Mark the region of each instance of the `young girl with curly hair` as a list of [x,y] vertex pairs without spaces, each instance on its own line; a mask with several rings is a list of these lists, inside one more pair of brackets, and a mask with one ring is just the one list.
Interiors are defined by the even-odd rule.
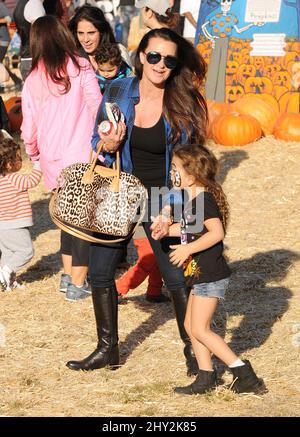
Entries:
[[229,215],[229,209],[226,197],[220,185],[215,179],[218,168],[218,162],[214,155],[204,146],[184,144],[176,146],[173,151],[171,170],[171,175],[173,186],[184,191],[187,195],[187,201],[183,203],[181,221],[170,226],[168,236],[181,236],[181,244],[172,245],[170,257],[172,264],[178,267],[184,267],[186,277],[192,287],[187,307],[184,326],[191,340],[198,364],[199,371],[195,381],[186,387],[176,387],[175,392],[179,394],[202,394],[216,387],[217,376],[212,363],[212,353],[224,362],[233,373],[234,379],[231,388],[237,393],[248,392],[261,393],[266,390],[263,381],[256,376],[249,361],[242,361],[229,347],[221,337],[211,330],[211,322],[219,300],[224,299],[229,283],[230,270],[223,255],[223,242]]
[[9,291],[13,288],[19,287],[19,285],[15,280],[15,274],[20,268],[30,261],[34,253],[29,227],[33,225],[31,207],[28,194],[28,189],[35,187],[40,181],[42,173],[40,169],[39,160],[34,163],[32,172],[26,175],[20,174],[19,171],[22,166],[21,150],[19,145],[1,131],[0,134],[0,250],[1,254],[0,261],[0,288],[4,291]]

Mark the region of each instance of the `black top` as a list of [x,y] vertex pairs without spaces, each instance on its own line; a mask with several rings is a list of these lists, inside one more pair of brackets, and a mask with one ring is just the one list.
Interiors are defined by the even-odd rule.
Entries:
[[[193,254],[184,264],[185,275],[189,285],[201,283],[214,282],[229,277],[231,272],[223,255],[223,242],[221,241],[213,246],[203,251]],[[183,243],[186,237],[189,244],[208,232],[203,221],[213,218],[222,218],[217,204],[212,194],[208,192],[202,192],[192,202],[188,202],[185,207],[182,215],[181,226],[181,240]]]
[[131,149],[131,155],[133,166],[133,174],[140,179],[140,180],[149,191],[151,187],[160,187],[165,186],[166,174],[166,143],[164,122],[162,115],[154,127],[146,128],[141,128],[133,125],[130,143]]

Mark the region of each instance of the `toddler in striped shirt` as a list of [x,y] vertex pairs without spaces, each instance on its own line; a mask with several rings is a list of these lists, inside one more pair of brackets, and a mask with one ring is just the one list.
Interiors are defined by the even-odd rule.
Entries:
[[33,245],[28,227],[33,226],[32,211],[28,194],[28,189],[35,187],[40,181],[42,174],[38,160],[34,163],[32,172],[26,175],[18,173],[22,166],[22,162],[20,146],[7,134],[4,137],[3,130],[0,133],[0,249],[1,253],[0,264],[0,288],[3,291],[8,291],[19,286],[15,279],[17,271],[28,262],[30,261],[34,254]]

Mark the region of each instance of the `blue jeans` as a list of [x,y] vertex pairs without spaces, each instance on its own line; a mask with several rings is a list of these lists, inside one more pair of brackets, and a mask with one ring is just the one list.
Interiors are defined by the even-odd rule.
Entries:
[[225,278],[214,282],[204,283],[194,284],[193,288],[191,292],[192,294],[196,296],[207,297],[214,297],[220,299],[220,300],[225,298],[225,294],[228,288],[229,284],[229,278]]
[[[115,275],[119,261],[121,260],[125,248],[129,241],[125,242],[106,246],[102,244],[92,244],[90,252],[90,264],[89,271],[91,283],[94,287],[110,287],[114,286],[115,280]],[[169,257],[170,248],[169,247],[170,244],[179,244],[179,238],[167,238],[157,241],[152,239],[150,230],[151,222],[143,223],[145,232],[150,242],[166,286],[170,292],[176,292],[178,289],[186,287],[182,268],[179,268],[171,264]]]

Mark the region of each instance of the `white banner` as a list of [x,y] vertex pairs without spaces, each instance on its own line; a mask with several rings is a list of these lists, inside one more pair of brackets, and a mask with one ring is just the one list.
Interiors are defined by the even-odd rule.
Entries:
[[255,22],[278,22],[279,20],[282,0],[247,0],[246,10],[245,17],[245,21],[250,23]]

